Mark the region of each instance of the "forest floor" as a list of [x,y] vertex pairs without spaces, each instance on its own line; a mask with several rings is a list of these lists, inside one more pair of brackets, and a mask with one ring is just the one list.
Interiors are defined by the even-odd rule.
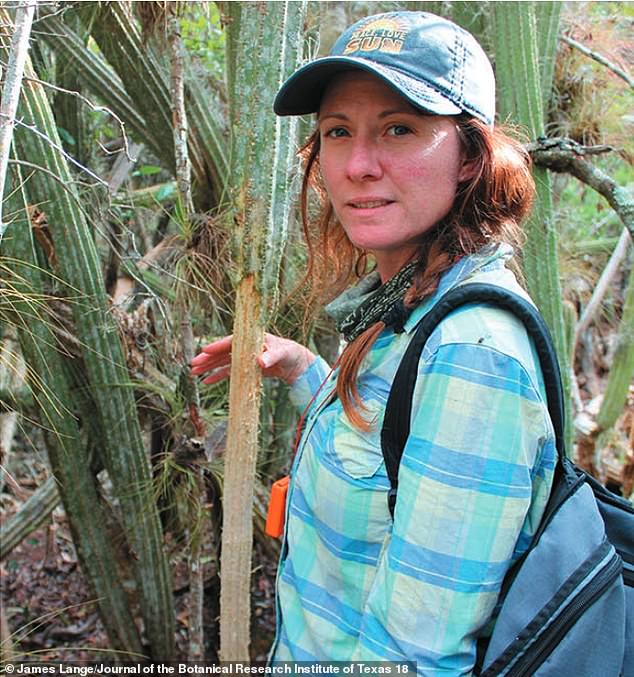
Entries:
[[[3,633],[0,655],[0,662],[17,659],[51,661],[112,661],[112,655],[107,653],[108,639],[89,588],[81,571],[63,508],[59,505],[53,512],[47,525],[28,535],[0,564],[0,604],[11,640],[9,648]],[[275,629],[274,585],[277,561],[256,543],[253,554],[252,599],[252,630],[251,661],[264,661],[274,637]],[[34,454],[17,451],[12,460],[12,480],[7,483],[0,497],[0,510],[3,520],[10,518],[48,476],[46,464],[32,458]],[[179,660],[186,661],[188,645],[189,594],[186,567],[181,563],[173,567],[177,654]],[[217,661],[218,641],[219,588],[217,576],[210,576],[205,581],[205,658],[209,661]]]

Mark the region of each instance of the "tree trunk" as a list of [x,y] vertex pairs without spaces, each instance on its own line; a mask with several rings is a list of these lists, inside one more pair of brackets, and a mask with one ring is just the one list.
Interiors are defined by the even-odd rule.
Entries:
[[3,79],[2,96],[0,103],[0,197],[0,244],[5,231],[2,215],[3,198],[7,172],[10,149],[24,68],[28,55],[29,38],[37,0],[19,0],[14,29],[8,54],[6,75]]

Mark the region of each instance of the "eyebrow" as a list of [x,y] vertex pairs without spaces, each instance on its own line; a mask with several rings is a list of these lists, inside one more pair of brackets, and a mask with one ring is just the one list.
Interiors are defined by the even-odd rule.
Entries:
[[[378,116],[381,119],[397,114],[402,114],[417,116],[422,115],[412,107],[403,108],[389,109],[381,112]],[[334,112],[328,112],[323,115],[318,115],[318,122],[329,118],[333,118],[346,121],[350,119],[344,113]]]

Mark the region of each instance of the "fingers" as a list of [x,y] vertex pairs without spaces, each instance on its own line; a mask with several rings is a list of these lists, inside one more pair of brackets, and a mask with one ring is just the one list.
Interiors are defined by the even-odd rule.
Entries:
[[229,377],[231,369],[230,365],[223,368],[218,369],[208,376],[202,380],[202,384],[210,385],[214,384],[224,379]]
[[197,367],[204,365],[211,364],[216,361],[225,361],[230,358],[232,341],[232,336],[228,336],[211,343],[203,347],[200,353],[194,357],[190,363],[192,367]]
[[290,385],[295,381],[316,358],[307,348],[291,340],[267,334],[265,338],[264,352],[257,357],[258,363],[262,369],[263,375],[269,377],[278,377]]
[[231,351],[233,336],[229,335],[211,343],[201,349],[205,354],[213,355],[221,353],[227,353]]
[[211,343],[203,347],[198,355],[194,357],[191,363],[192,366],[197,366],[204,363],[211,358],[220,357],[230,355],[232,343],[232,336],[228,336]]
[[215,383],[225,378],[229,375],[231,359],[232,336],[228,336],[211,343],[203,347],[200,353],[193,358],[190,364],[192,375],[197,376],[213,371],[202,382],[206,384],[210,384]]
[[[315,357],[308,349],[293,341],[267,333],[264,338],[264,344],[261,352],[255,357],[264,377],[277,377],[290,384],[314,361]],[[202,383],[210,385],[229,377],[231,369],[232,336],[227,336],[203,347],[198,355],[191,360],[191,374],[197,376],[204,375]]]

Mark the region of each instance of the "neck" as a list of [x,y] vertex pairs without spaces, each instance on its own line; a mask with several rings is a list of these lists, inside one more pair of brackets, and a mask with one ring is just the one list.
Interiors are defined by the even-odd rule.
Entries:
[[393,277],[406,265],[418,257],[420,246],[413,246],[405,250],[401,249],[393,251],[376,251],[372,252],[377,265],[377,270],[383,284]]

